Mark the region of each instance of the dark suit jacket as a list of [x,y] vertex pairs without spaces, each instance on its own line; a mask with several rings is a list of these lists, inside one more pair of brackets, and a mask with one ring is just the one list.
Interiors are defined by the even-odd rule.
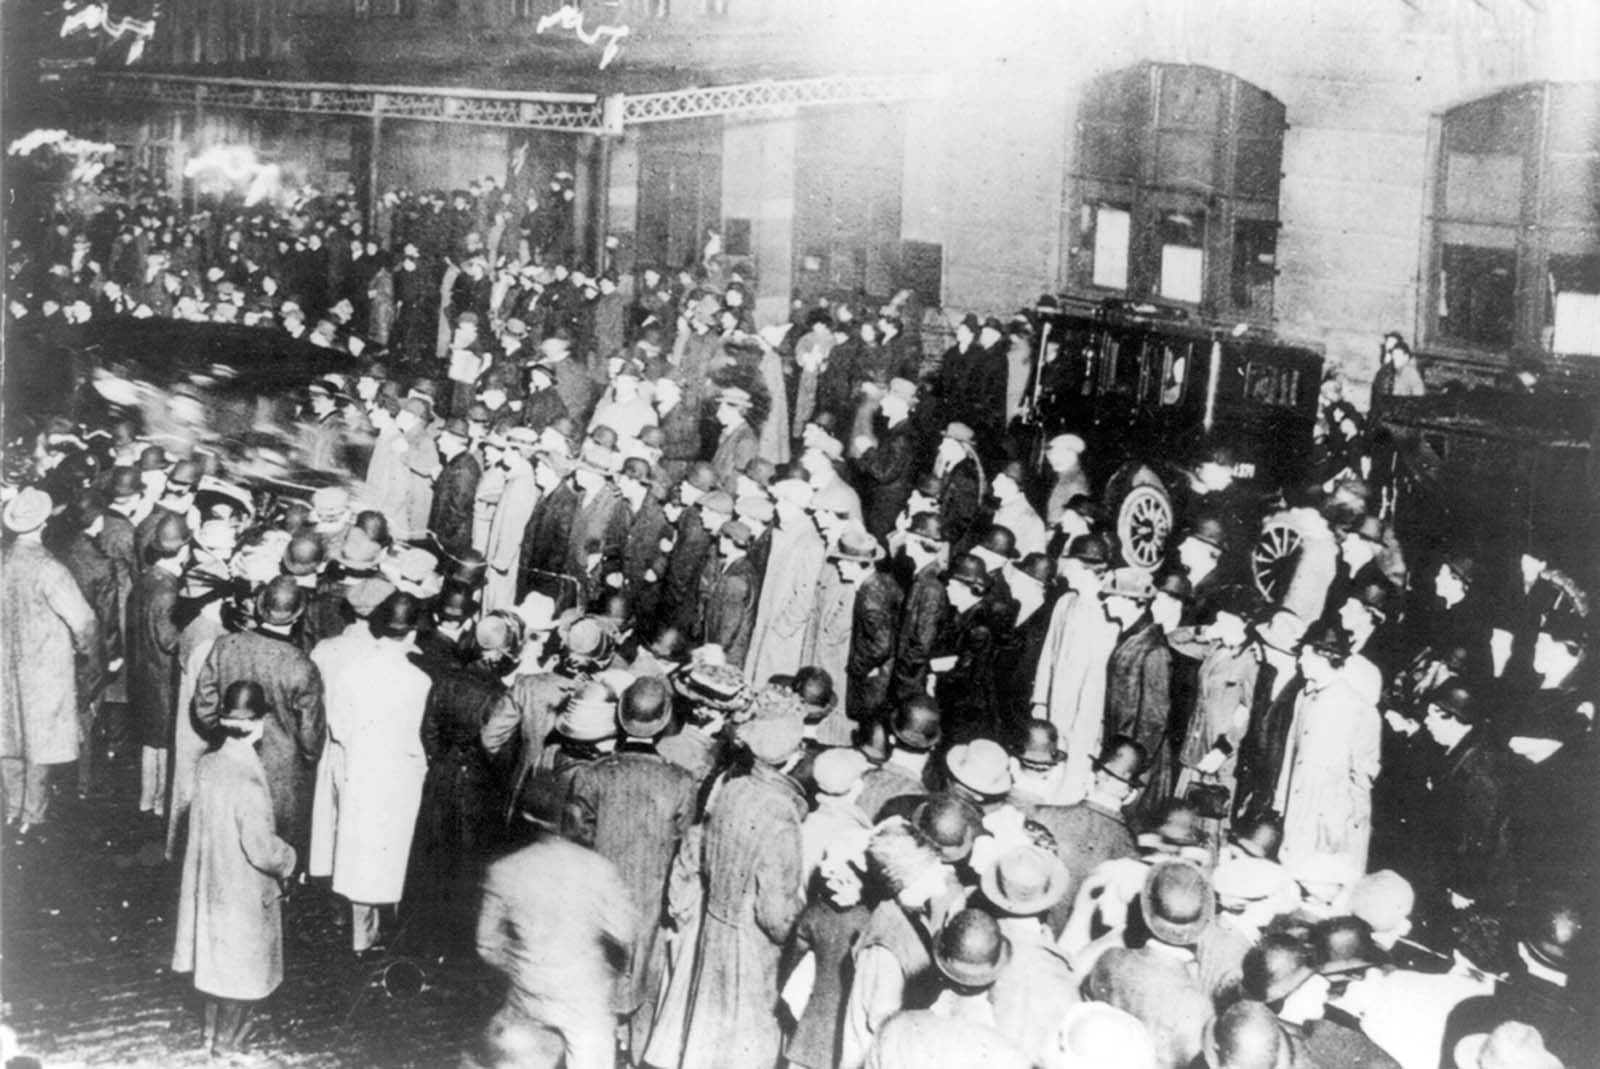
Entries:
[[481,476],[481,467],[473,451],[468,448],[444,465],[436,481],[429,519],[429,528],[445,551],[458,558],[472,548],[473,522],[476,492]]
[[1136,950],[1113,948],[1100,957],[1084,984],[1084,995],[1094,1001],[1105,1002],[1132,1015],[1145,1024],[1156,1044],[1157,1064],[1162,1069],[1177,1069],[1191,1065],[1200,1054],[1204,1024],[1214,1015],[1210,1000],[1184,962],[1158,948],[1146,947]]
[[538,577],[532,573],[539,572],[564,574],[570,534],[579,503],[578,497],[569,480],[565,480],[553,490],[540,499],[533,512],[524,533],[517,595],[519,602],[533,588]]
[[890,696],[893,701],[902,702],[919,694],[924,694],[929,661],[938,635],[940,623],[948,603],[937,563],[931,563],[916,574],[904,603],[903,613],[897,635],[895,657]]
[[1252,699],[1249,723],[1240,744],[1236,769],[1237,787],[1233,810],[1235,821],[1272,811],[1276,786],[1293,720],[1295,702],[1304,682],[1298,673],[1286,684],[1276,698],[1271,697],[1271,689],[1276,673],[1272,666],[1264,662],[1259,671]]
[[587,558],[597,551],[601,557],[598,576],[622,571],[623,548],[627,538],[630,514],[625,500],[613,484],[605,483],[587,502],[579,501],[569,529],[567,549],[562,571],[578,583],[583,592],[583,604],[587,605],[598,596],[596,575],[588,569]]
[[1509,754],[1499,749],[1475,729],[1447,756],[1433,784],[1432,799],[1433,820],[1427,834],[1435,849],[1435,884],[1442,890],[1449,890],[1487,906],[1501,901],[1509,889]]
[[174,619],[180,579],[168,570],[151,565],[140,575],[129,598],[127,651],[129,703],[144,747],[169,748],[177,699],[179,629]]
[[846,692],[847,712],[850,718],[859,722],[871,719],[887,704],[903,598],[900,588],[885,572],[875,570],[859,587],[854,601],[850,647],[847,664],[848,685]]
[[909,419],[895,427],[883,430],[876,445],[855,462],[857,481],[863,502],[864,524],[869,532],[881,538],[893,530],[896,519],[905,507],[910,494],[915,473],[916,449],[913,427]]
[[708,561],[708,569],[716,569],[698,612],[701,642],[720,645],[726,653],[729,665],[742,668],[753,632],[757,603],[757,586],[749,557],[743,557],[725,565],[715,560]]
[[705,529],[698,507],[688,507],[680,516],[676,526],[676,537],[667,565],[664,608],[673,624],[686,631],[693,627],[697,610],[700,575],[707,556],[714,548],[712,537]]
[[[666,554],[661,548],[661,542],[668,534],[671,527],[660,504],[651,495],[646,495],[638,511],[631,516],[622,552],[622,567],[626,587],[636,598],[648,587],[660,582],[665,573]],[[654,582],[646,579],[646,573],[653,570],[657,576]]]
[[1171,712],[1171,686],[1172,660],[1163,629],[1147,616],[1121,637],[1108,662],[1106,717],[1104,737],[1109,738],[1114,734],[1125,734],[1142,744],[1153,759],[1162,746]]

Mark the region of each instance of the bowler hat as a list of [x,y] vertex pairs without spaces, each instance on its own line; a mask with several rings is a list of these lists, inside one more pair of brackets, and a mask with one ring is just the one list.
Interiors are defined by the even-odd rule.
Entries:
[[139,468],[143,471],[161,470],[167,468],[170,462],[165,449],[159,445],[149,445],[141,451],[139,459]]
[[801,750],[804,739],[804,721],[802,716],[786,712],[775,715],[759,716],[740,725],[737,731],[737,737],[757,760],[772,766],[782,765]]
[[653,738],[658,736],[670,725],[672,713],[671,691],[664,679],[654,676],[644,676],[632,683],[622,695],[619,710],[619,721],[623,734],[636,738]]
[[191,533],[184,517],[172,512],[165,512],[158,521],[153,533],[152,546],[157,552],[165,556],[169,556],[178,552],[190,541]]
[[382,552],[382,547],[361,527],[352,527],[345,535],[340,545],[336,560],[347,570],[362,573],[372,572],[377,568]]
[[1089,564],[1104,566],[1110,563],[1112,556],[1111,546],[1104,536],[1092,533],[1076,536],[1067,543],[1065,557]]
[[1375,932],[1393,932],[1401,929],[1409,919],[1415,904],[1415,894],[1410,882],[1392,870],[1384,869],[1363,876],[1350,890],[1348,908],[1352,914],[1366,921]]
[[294,622],[304,612],[305,598],[303,592],[293,576],[283,575],[275,578],[266,584],[257,596],[256,605],[257,616],[262,623],[275,626],[286,626]]
[[983,814],[971,801],[953,794],[945,793],[935,795],[917,805],[912,814],[912,823],[927,836],[946,863],[960,864],[970,857],[982,825]]
[[722,524],[719,530],[719,536],[726,538],[736,547],[740,549],[747,549],[753,540],[753,533],[747,525],[739,520],[731,520]]
[[140,496],[142,490],[138,471],[130,466],[118,466],[111,469],[107,489],[107,496],[113,500],[123,499]]
[[1205,875],[1199,867],[1187,861],[1176,859],[1164,859],[1155,863],[1150,869],[1140,893],[1143,918],[1152,935],[1163,943],[1176,946],[1192,946],[1211,920],[1214,910],[1214,893]]
[[985,898],[1002,912],[1015,916],[1037,916],[1061,901],[1071,888],[1071,876],[1061,859],[1054,853],[1031,844],[1020,844],[1000,855],[993,866],[982,873],[980,882]]
[[900,748],[912,752],[926,752],[937,746],[942,737],[942,723],[940,711],[933,699],[924,695],[917,695],[909,699],[896,709],[890,723],[890,733]]
[[979,795],[993,797],[1007,794],[1012,784],[1007,756],[999,744],[989,739],[980,739],[955,745],[946,756],[946,766],[953,780]]
[[452,583],[446,583],[436,601],[434,612],[440,620],[459,621],[467,619],[478,611],[479,604],[474,590],[463,585]]
[[187,458],[174,464],[168,476],[167,487],[169,492],[182,493],[193,487],[199,480],[204,473],[203,467],[199,461],[191,458]]
[[466,442],[470,436],[467,420],[460,417],[453,417],[446,420],[440,430],[441,437],[446,434]]
[[421,622],[422,603],[415,595],[402,591],[396,591],[377,606],[369,619],[373,634],[384,637],[400,638],[415,631]]
[[302,533],[294,536],[285,548],[283,559],[283,568],[286,574],[293,576],[305,576],[312,575],[320,569],[324,561],[323,542],[312,533]]
[[1432,689],[1426,697],[1426,702],[1429,707],[1437,707],[1452,719],[1468,725],[1476,723],[1482,713],[1476,701],[1471,687],[1459,679],[1451,678]]
[[1382,620],[1388,620],[1398,607],[1398,592],[1392,584],[1377,579],[1360,584],[1352,591],[1351,596],[1369,611]]
[[1324,975],[1338,975],[1370,968],[1380,963],[1383,954],[1374,942],[1372,929],[1366,921],[1354,916],[1344,916],[1329,919],[1319,923],[1313,932],[1313,942],[1318,963],[1318,972]]
[[775,512],[772,499],[763,494],[747,494],[736,499],[735,516],[742,521],[768,524],[772,522]]
[[598,663],[609,661],[615,648],[611,629],[594,616],[579,616],[569,622],[561,636],[567,656]]
[[945,582],[959,582],[967,586],[978,595],[983,595],[989,590],[992,580],[982,561],[972,554],[960,554],[952,560],[949,568],[942,577]]
[[722,490],[715,490],[706,494],[698,503],[701,513],[710,512],[731,518],[734,514],[736,506],[732,495]]
[[1228,542],[1228,533],[1226,524],[1218,516],[1206,514],[1196,517],[1194,521],[1184,533],[1183,537],[1201,542],[1220,551],[1225,550]]
[[1013,560],[1019,557],[1015,536],[1011,529],[1002,525],[994,524],[985,529],[978,543],[981,548],[998,556]]
[[1318,622],[1312,625],[1301,640],[1301,648],[1312,650],[1341,663],[1351,655],[1353,648],[1351,637],[1344,629],[1335,624]]
[[977,908],[966,908],[948,918],[935,940],[933,956],[941,973],[958,986],[965,988],[982,988],[992,985],[1010,960],[1011,949],[1009,940],[1002,934],[995,918]]

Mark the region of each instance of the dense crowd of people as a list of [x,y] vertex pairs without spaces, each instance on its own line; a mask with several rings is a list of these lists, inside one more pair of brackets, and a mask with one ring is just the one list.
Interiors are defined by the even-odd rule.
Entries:
[[[1593,932],[1597,770],[1588,596],[1539,545],[1492,557],[1472,545],[1402,545],[1369,483],[1359,412],[1330,392],[1315,485],[1261,488],[1238,482],[1226,447],[1205,446],[1188,461],[1164,567],[1124,564],[1090,428],[1061,428],[1033,457],[1016,430],[1035,372],[1030,316],[959,320],[949,350],[925,354],[917,302],[795,301],[787,321],[758,327],[749,280],[717,255],[681,272],[575,262],[568,177],[557,174],[537,198],[487,180],[456,193],[385,194],[367,231],[352,194],[306,197],[286,212],[218,203],[195,215],[146,190],[52,217],[8,259],[8,345],[68,344],[83,321],[121,316],[243,323],[350,355],[357,369],[296,383],[293,414],[264,410],[318,490],[245,484],[206,431],[204,384],[152,382],[130,367],[83,369],[81,389],[5,446],[0,736],[7,825],[18,849],[48,834],[59,766],[76,762],[79,793],[102,789],[107,751],[140,752],[139,810],[160,823],[180,884],[172,963],[207,997],[206,1044],[237,1053],[284,973],[283,889],[330,881],[356,954],[476,954],[507,978],[506,1000],[470,1059],[485,1066],[867,1067],[1576,1069],[1597,1063]],[[1301,548],[1270,600],[1251,574],[1251,551],[1267,523],[1293,530]],[[1386,392],[1420,393],[1415,367],[1389,356]]]

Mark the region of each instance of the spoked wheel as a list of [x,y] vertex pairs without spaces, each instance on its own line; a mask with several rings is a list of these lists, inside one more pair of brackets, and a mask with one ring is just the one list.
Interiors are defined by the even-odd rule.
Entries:
[[1266,524],[1260,539],[1252,551],[1251,562],[1253,579],[1259,591],[1271,602],[1276,602],[1288,587],[1297,565],[1302,543],[1301,535],[1289,523],[1274,519]]
[[1162,563],[1174,522],[1172,502],[1163,487],[1156,485],[1138,485],[1129,490],[1118,510],[1117,531],[1124,560],[1130,566],[1153,571]]

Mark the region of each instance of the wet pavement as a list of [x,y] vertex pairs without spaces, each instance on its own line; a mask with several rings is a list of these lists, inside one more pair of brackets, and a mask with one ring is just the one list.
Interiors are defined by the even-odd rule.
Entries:
[[[106,796],[79,800],[72,766],[58,767],[50,823],[20,844],[8,835],[4,845],[0,905],[4,1024],[15,1031],[21,1052],[48,1066],[196,1066],[216,1064],[201,1047],[201,1000],[187,975],[173,974],[170,964],[180,865],[163,860],[164,821],[137,811],[137,757],[125,755],[111,763]],[[454,1067],[499,1003],[499,985],[468,949],[445,959],[413,956],[417,933],[401,926],[387,953],[359,962],[349,948],[348,908],[318,880],[297,889],[285,907],[285,981],[262,1006],[263,1021],[249,1044],[251,1055],[243,1064],[266,1066]]]

